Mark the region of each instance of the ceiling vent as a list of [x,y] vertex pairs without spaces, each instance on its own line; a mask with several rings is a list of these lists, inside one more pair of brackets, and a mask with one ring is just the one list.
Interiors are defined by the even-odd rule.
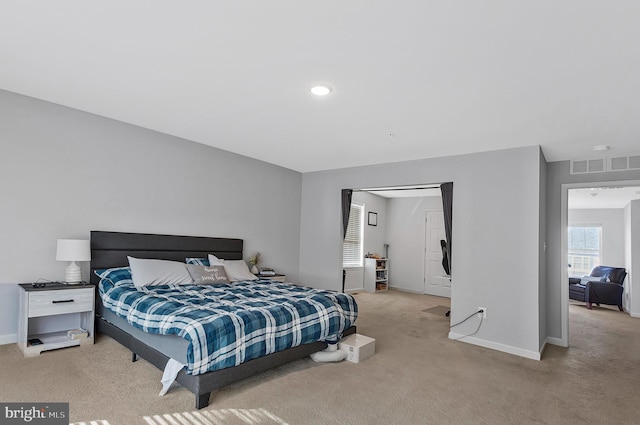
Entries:
[[640,170],[640,154],[634,154],[630,155],[609,156],[602,158],[597,158],[577,160],[570,160],[570,174],[579,174],[596,173],[608,171],[617,171]]

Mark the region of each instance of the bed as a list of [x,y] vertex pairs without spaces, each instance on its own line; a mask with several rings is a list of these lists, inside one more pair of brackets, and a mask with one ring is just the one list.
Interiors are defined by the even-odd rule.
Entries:
[[[91,283],[99,287],[100,279],[93,271],[101,269],[109,269],[128,266],[127,255],[138,258],[171,260],[184,262],[186,258],[206,258],[209,253],[226,260],[243,260],[243,241],[239,239],[110,232],[91,231]],[[209,404],[211,392],[230,384],[256,374],[304,357],[326,348],[327,344],[321,341],[313,341],[251,359],[232,366],[215,366],[216,370],[206,371],[201,368],[197,370],[186,368],[181,370],[176,377],[177,382],[195,394],[195,404],[197,409],[205,407]],[[188,364],[189,341],[177,335],[165,335],[149,333],[131,325],[123,318],[110,309],[105,307],[97,289],[96,304],[96,331],[111,337],[132,351],[132,359],[143,358],[163,370],[170,358],[182,363]],[[341,335],[345,336],[354,333],[356,328],[349,321]],[[273,291],[279,290],[281,283],[258,281],[258,285],[267,286],[273,284]],[[333,296],[348,300],[350,295],[336,294]],[[304,290],[298,287],[290,286],[295,290]],[[110,302],[105,298],[106,305]]]

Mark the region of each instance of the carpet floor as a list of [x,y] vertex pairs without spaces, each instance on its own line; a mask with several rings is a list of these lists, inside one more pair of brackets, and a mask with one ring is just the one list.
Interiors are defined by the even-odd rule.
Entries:
[[606,307],[588,310],[581,304],[570,305],[570,349],[549,345],[539,362],[447,339],[449,319],[438,312],[448,309],[448,299],[391,290],[383,293],[360,293],[355,296],[359,305],[358,332],[376,339],[376,354],[358,364],[347,362],[318,364],[309,359],[303,359],[239,382],[214,393],[207,408],[195,411],[193,394],[175,384],[165,396],[159,397],[161,371],[143,360],[133,363],[127,350],[109,337],[98,336],[95,345],[46,352],[35,358],[23,358],[15,344],[0,346],[0,402],[70,402],[70,422],[77,424],[114,425],[356,424],[640,424],[640,320]]

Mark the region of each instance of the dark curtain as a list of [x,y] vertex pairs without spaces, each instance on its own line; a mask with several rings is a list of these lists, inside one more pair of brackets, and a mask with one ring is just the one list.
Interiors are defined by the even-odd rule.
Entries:
[[443,208],[445,231],[446,236],[447,240],[446,249],[448,258],[449,266],[449,271],[451,271],[451,267],[452,259],[451,255],[452,239],[452,211],[453,189],[453,182],[449,182],[441,185],[442,200],[443,204]]
[[[349,189],[342,189],[342,213],[343,235],[343,241],[346,236],[349,220],[353,190]],[[342,293],[346,292],[345,291],[346,271],[343,268],[342,285]]]
[[342,189],[342,213],[343,235],[343,240],[346,236],[346,233],[348,226],[351,204],[353,190],[349,189]]

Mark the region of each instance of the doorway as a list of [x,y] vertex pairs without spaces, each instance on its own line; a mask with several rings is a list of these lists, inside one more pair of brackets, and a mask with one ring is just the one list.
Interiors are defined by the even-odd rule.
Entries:
[[[443,205],[440,184],[422,184],[418,185],[353,189],[351,204],[355,202],[364,205],[363,253],[388,257],[389,288],[422,294],[425,294],[425,272],[426,268],[425,245],[425,220],[427,211],[438,211],[442,215]],[[364,290],[363,280],[365,272],[360,268],[351,267],[346,269],[346,291]],[[444,233],[444,224],[441,224],[439,233],[433,237],[438,250],[434,252],[433,260],[441,267],[437,272],[434,267],[434,275],[441,276],[445,274],[442,268],[442,252],[439,244],[440,239],[447,239],[440,233]],[[374,221],[369,220],[370,213],[375,217]],[[443,283],[443,287],[450,286],[448,281]],[[442,296],[450,296],[450,289],[447,294]]]
[[[571,223],[569,219],[569,213],[570,207],[581,209],[593,208],[601,210],[611,208],[611,204],[602,203],[607,199],[612,198],[615,202],[619,202],[615,208],[624,208],[624,204],[631,200],[640,198],[640,181],[630,181],[594,182],[570,184],[562,184],[561,209],[562,213],[561,220],[561,291],[561,320],[562,334],[560,345],[569,347],[569,273],[568,269],[569,261],[569,227]],[[611,262],[617,264],[605,264],[613,266],[619,264],[624,268],[630,253],[610,255],[612,250],[607,253],[605,248],[599,255],[604,256],[598,262]],[[625,291],[623,302],[626,311],[631,303],[631,297],[633,284],[630,274],[624,283]],[[602,224],[600,219],[596,220],[589,218],[576,219],[576,217],[584,217],[584,214],[578,214],[572,213],[573,223],[580,222],[591,224]],[[625,244],[624,237],[618,237],[618,242],[621,246]],[[617,192],[626,192],[626,196]],[[603,235],[603,239],[608,236]]]

